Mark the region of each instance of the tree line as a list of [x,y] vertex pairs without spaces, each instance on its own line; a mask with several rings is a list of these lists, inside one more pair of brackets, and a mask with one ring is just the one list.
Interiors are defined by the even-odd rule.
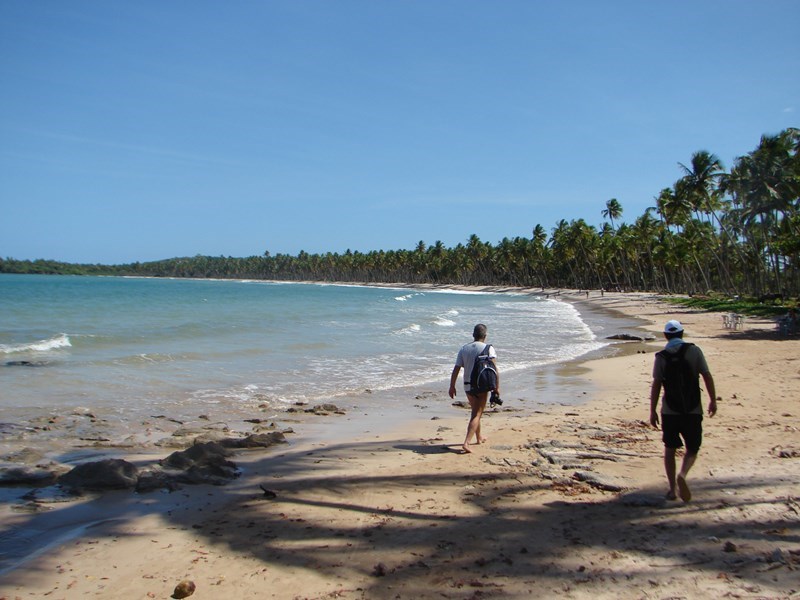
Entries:
[[661,190],[654,198],[654,204],[631,222],[623,221],[623,206],[614,198],[607,200],[599,213],[604,220],[598,228],[581,219],[557,222],[549,234],[537,223],[529,237],[504,238],[495,245],[484,241],[474,234],[454,247],[446,247],[440,240],[431,245],[421,241],[411,250],[377,250],[368,252],[272,254],[242,258],[200,256],[118,265],[77,265],[44,260],[26,261],[0,258],[0,273],[48,273],[174,277],[336,281],[342,282],[481,285],[498,285],[553,288],[645,290],[672,293],[719,293],[744,296],[800,296],[800,129],[789,128],[776,135],[764,135],[755,150],[736,159],[728,172],[717,156],[705,150],[694,153],[687,165],[679,163],[680,176],[673,186]]

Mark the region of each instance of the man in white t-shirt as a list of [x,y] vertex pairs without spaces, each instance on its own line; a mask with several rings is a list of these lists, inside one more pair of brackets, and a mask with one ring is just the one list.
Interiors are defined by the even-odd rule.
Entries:
[[[485,325],[479,324],[474,327],[473,334],[473,342],[465,345],[459,350],[451,376],[449,396],[454,399],[456,395],[456,385],[459,372],[463,367],[464,371],[463,377],[465,392],[471,408],[471,416],[468,425],[466,437],[462,447],[465,453],[471,453],[470,441],[474,435],[477,445],[487,441],[481,434],[481,418],[491,392],[473,393],[470,388],[470,378],[476,357],[483,351],[486,346],[485,340],[487,335],[487,329]],[[494,348],[489,346],[489,356],[494,364],[496,356]],[[499,374],[498,374],[496,391],[499,396]]]

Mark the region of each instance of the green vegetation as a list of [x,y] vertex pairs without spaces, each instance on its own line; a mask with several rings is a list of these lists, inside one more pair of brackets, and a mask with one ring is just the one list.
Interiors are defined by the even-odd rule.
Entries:
[[[750,316],[771,317],[785,315],[787,306],[776,303],[764,303],[755,298],[743,299],[736,299],[721,297],[668,297],[665,301],[680,305],[711,312],[723,312],[742,314]],[[789,301],[789,306],[796,306],[796,302]]]
[[50,260],[43,260],[41,259],[33,261],[26,260],[22,261],[11,259],[5,259],[0,258],[0,273],[37,274],[85,275],[112,275],[117,274],[122,275],[126,274],[126,268],[122,266],[85,265],[66,263]]
[[672,294],[720,294],[727,298],[752,297],[765,302],[800,297],[800,131],[791,127],[774,136],[763,136],[755,150],[737,159],[730,171],[726,171],[718,158],[705,150],[694,153],[688,165],[678,164],[682,175],[671,188],[661,189],[651,206],[631,223],[622,222],[623,206],[611,198],[599,212],[606,221],[599,229],[582,220],[559,221],[548,235],[540,223],[533,228],[531,237],[505,238],[494,246],[472,235],[467,242],[448,249],[439,241],[429,247],[421,240],[413,250],[383,250],[339,253],[255,256],[244,258],[200,256],[114,266],[65,264],[51,261],[0,260],[0,272],[268,279],[524,286],[529,287],[657,291]]

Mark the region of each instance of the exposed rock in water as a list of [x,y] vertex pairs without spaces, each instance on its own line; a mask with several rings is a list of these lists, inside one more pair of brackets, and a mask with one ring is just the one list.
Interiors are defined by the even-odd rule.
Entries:
[[10,367],[43,367],[49,364],[47,361],[36,361],[20,360],[18,361],[8,361],[4,363],[5,366]]
[[648,341],[656,339],[654,336],[642,336],[630,334],[622,333],[607,336],[606,340],[607,339],[612,340],[635,341]]
[[305,409],[305,413],[310,413],[318,415],[326,415],[331,413],[338,414],[345,414],[345,411],[333,404],[320,404],[316,405],[310,409]]

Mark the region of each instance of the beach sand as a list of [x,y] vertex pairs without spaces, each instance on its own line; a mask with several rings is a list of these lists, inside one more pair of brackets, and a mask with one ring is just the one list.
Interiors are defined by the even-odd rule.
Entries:
[[[305,442],[236,455],[244,474],[228,487],[190,486],[173,493],[134,494],[120,491],[36,516],[3,512],[3,532],[48,533],[51,545],[0,577],[0,598],[170,598],[178,582],[191,579],[197,588],[192,598],[537,598],[787,598],[800,596],[800,340],[778,338],[772,320],[748,319],[741,330],[723,329],[721,316],[668,305],[652,294],[561,294],[581,310],[611,310],[642,319],[655,341],[626,343],[624,352],[565,367],[573,395],[584,401],[541,405],[522,414],[508,396],[502,410],[485,415],[482,428],[489,441],[468,455],[460,454],[468,413],[456,408],[436,418],[422,411],[419,421],[362,430],[353,422],[346,438],[320,433]],[[705,419],[704,443],[690,479],[692,502],[666,501],[660,433],[649,426],[649,390],[653,353],[663,347],[660,329],[672,317],[683,321],[687,339],[704,349],[721,398],[717,416]]]

